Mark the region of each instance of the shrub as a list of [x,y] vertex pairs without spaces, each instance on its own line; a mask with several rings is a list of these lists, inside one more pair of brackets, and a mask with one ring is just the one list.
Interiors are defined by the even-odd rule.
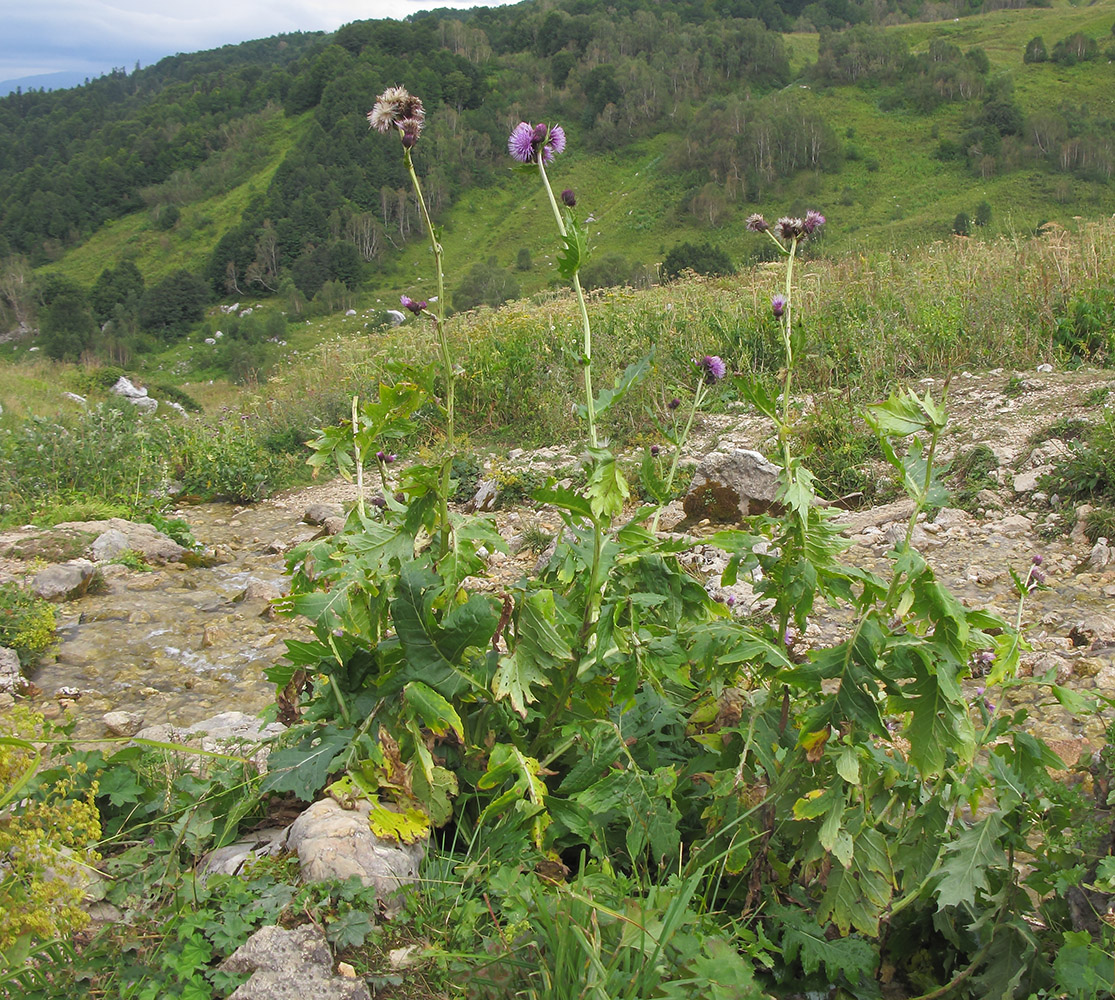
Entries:
[[15,583],[0,583],[0,645],[15,651],[23,668],[31,665],[54,644],[55,615],[54,605],[24,589]]
[[957,235],[966,236],[970,235],[971,227],[971,221],[969,216],[965,212],[960,212],[955,217],[953,223],[953,232]]
[[87,925],[90,918],[81,905],[87,870],[100,858],[93,848],[101,833],[99,815],[93,800],[96,787],[77,797],[74,793],[84,769],[79,763],[62,769],[51,782],[34,787],[39,754],[31,740],[44,735],[44,719],[17,705],[9,717],[0,719],[0,825],[0,856],[6,860],[0,867],[0,969],[16,967],[42,941],[71,934]]
[[661,268],[661,274],[664,281],[675,281],[686,269],[707,276],[726,276],[734,273],[734,269],[724,249],[706,242],[699,245],[686,242],[675,246],[667,254]]

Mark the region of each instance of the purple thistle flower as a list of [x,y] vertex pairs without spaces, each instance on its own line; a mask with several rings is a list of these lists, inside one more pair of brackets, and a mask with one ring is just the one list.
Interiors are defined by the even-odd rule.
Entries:
[[419,315],[423,310],[427,308],[427,301],[416,301],[405,295],[400,295],[400,301],[402,306],[416,315]]
[[802,223],[802,227],[806,235],[811,235],[825,223],[826,219],[820,212],[811,209],[807,211],[805,218]]
[[1043,556],[1040,554],[1034,554],[1031,561],[1034,566],[1040,566],[1043,561]]
[[672,411],[677,409],[681,405],[681,401],[678,397],[674,397],[667,403],[667,408]]
[[387,501],[382,495],[378,494],[371,498],[371,503],[378,508],[384,509],[387,505]]
[[734,607],[736,600],[735,595],[728,595],[725,600],[726,605],[730,608]]
[[704,377],[707,384],[714,384],[724,378],[726,374],[726,365],[720,357],[706,355],[696,363],[698,368],[704,373]]
[[1041,585],[1045,583],[1045,574],[1040,570],[1034,567],[1030,572],[1029,576],[1035,585]]
[[653,457],[657,457],[661,450],[659,445],[655,444],[650,447],[650,453]]
[[805,233],[803,220],[799,218],[781,217],[775,225],[775,230],[778,236],[786,240],[796,239],[802,237]]
[[572,189],[566,188],[561,193],[561,199],[564,205],[570,208],[576,207],[576,199],[575,194]]
[[513,130],[508,141],[508,149],[511,156],[523,163],[530,163],[534,156],[534,130],[527,122],[520,122]]
[[776,319],[781,318],[785,310],[787,302],[785,296],[779,294],[773,296],[771,302],[772,313]]
[[522,163],[533,163],[540,154],[543,162],[548,163],[565,148],[566,140],[564,130],[560,125],[548,126],[543,123],[533,126],[526,122],[521,122],[513,129],[508,141],[508,151],[511,156]]
[[376,454],[377,461],[384,462],[386,461],[386,454],[383,450],[379,450]]
[[748,217],[745,224],[747,230],[761,233],[766,232],[770,229],[769,225],[761,214],[755,213]]

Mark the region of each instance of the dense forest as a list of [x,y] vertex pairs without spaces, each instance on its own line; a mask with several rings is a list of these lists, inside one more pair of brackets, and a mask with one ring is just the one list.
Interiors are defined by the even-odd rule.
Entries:
[[[903,21],[963,15],[1010,5],[1001,2],[933,4],[915,0],[669,0],[564,0],[417,14],[405,21],[356,21],[331,34],[302,32],[168,59],[130,74],[120,70],[69,91],[15,93],[0,100],[0,299],[9,328],[38,315],[48,354],[76,358],[95,344],[113,357],[181,335],[211,298],[283,293],[298,313],[322,294],[336,304],[418,231],[420,221],[396,148],[367,141],[366,111],[383,88],[404,80],[430,111],[419,168],[435,218],[468,189],[491,184],[503,168],[506,135],[516,122],[530,116],[575,123],[582,148],[602,154],[653,136],[669,136],[667,165],[678,181],[678,211],[707,228],[799,172],[832,173],[863,153],[801,97],[809,89],[850,86],[879,89],[879,107],[926,115],[945,101],[968,108],[962,132],[940,136],[937,158],[983,176],[1039,163],[1047,170],[1107,180],[1115,162],[1115,124],[1087,106],[1031,117],[1015,98],[1010,78],[992,73],[986,53],[937,41],[918,55],[886,26]],[[32,274],[113,221],[144,211],[155,229],[171,233],[186,206],[229,191],[251,174],[279,125],[285,132],[280,159],[266,184],[212,235],[204,268],[179,272],[147,287],[133,265],[112,261],[90,289],[60,279],[31,281]],[[1094,59],[1114,40],[1079,37],[1032,41],[1025,61]],[[784,30],[820,32],[818,57],[794,88]],[[493,292],[477,273],[460,288],[461,304],[505,299],[516,283],[504,274]],[[630,280],[623,261],[599,275],[599,283]]]

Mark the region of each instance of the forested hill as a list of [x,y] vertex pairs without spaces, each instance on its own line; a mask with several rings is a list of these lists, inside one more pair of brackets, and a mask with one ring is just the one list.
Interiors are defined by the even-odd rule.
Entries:
[[[209,296],[266,295],[292,289],[309,301],[329,282],[357,288],[393,266],[419,225],[396,144],[370,140],[365,114],[384,87],[401,82],[425,101],[429,118],[418,161],[432,209],[442,220],[461,202],[505,175],[507,133],[519,119],[562,121],[571,137],[571,162],[586,181],[602,172],[646,186],[650,174],[624,162],[653,164],[655,190],[617,220],[617,235],[658,259],[677,235],[711,239],[773,194],[796,203],[820,195],[879,214],[880,187],[891,183],[906,198],[916,190],[900,157],[916,152],[965,197],[972,223],[988,221],[972,184],[1005,184],[1013,176],[1053,178],[1036,200],[1087,212],[1115,166],[1115,115],[1079,95],[1110,94],[1113,0],[1100,0],[1085,11],[1065,5],[979,13],[971,4],[862,0],[531,0],[514,6],[416,14],[406,21],[357,21],[334,32],[287,35],[169,59],[131,74],[119,71],[69,91],[16,93],[0,100],[0,260],[69,274],[87,287],[102,281],[101,321],[115,308],[111,267],[131,260],[147,283],[186,271]],[[599,283],[629,280],[632,269],[655,263],[614,257]],[[965,214],[937,205],[943,232]],[[911,212],[895,196],[888,224]],[[129,232],[124,250],[104,235]],[[926,204],[943,200],[928,189],[919,196]],[[471,297],[480,302],[496,294],[483,287]],[[11,313],[10,281],[0,291]]]

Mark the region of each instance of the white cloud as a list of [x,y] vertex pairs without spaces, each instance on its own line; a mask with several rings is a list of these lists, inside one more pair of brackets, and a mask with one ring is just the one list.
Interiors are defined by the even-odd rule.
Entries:
[[400,18],[424,9],[503,5],[509,0],[276,0],[266,3],[255,0],[188,0],[171,3],[159,0],[0,0],[0,81],[60,71],[72,71],[97,76],[119,66],[130,70],[137,60],[146,65],[179,52],[193,52],[286,32],[332,30],[355,19]]

